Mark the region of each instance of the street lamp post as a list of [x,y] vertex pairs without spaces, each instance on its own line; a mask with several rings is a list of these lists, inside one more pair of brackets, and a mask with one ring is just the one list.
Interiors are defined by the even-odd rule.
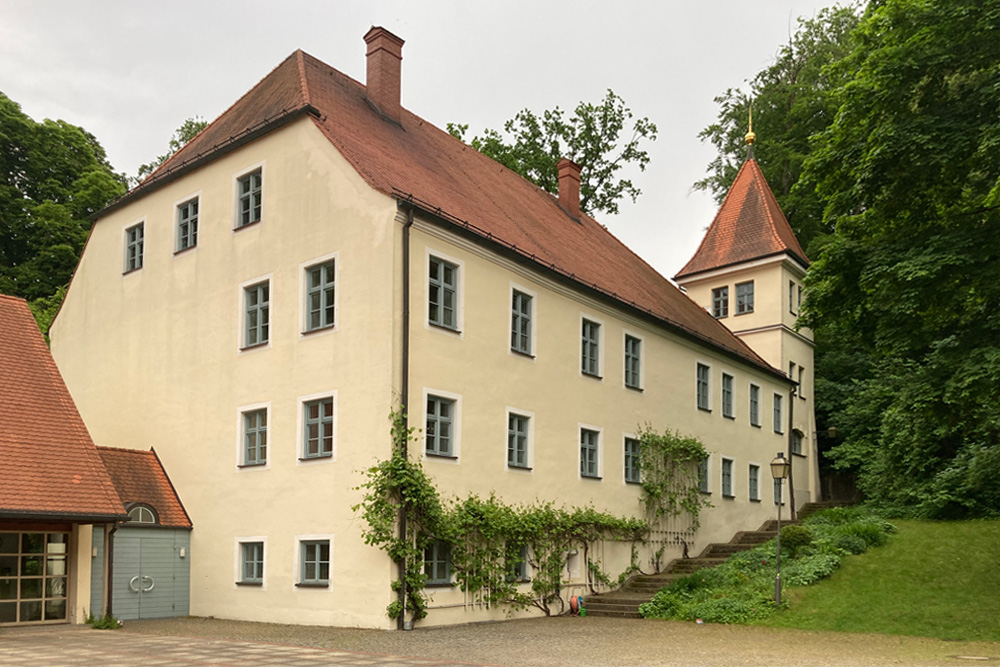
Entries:
[[786,459],[783,452],[778,452],[776,456],[770,463],[773,478],[777,483],[777,523],[776,556],[775,601],[776,607],[780,607],[781,601],[781,574],[780,570],[781,548],[780,542],[781,524],[782,484],[784,480],[788,478],[791,466],[790,461]]

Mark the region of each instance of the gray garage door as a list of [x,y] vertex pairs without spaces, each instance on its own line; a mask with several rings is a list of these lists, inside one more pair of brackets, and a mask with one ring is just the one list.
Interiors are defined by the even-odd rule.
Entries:
[[114,538],[114,585],[113,612],[116,617],[123,620],[183,616],[189,614],[190,576],[189,530],[144,527],[129,528],[123,527],[116,532]]

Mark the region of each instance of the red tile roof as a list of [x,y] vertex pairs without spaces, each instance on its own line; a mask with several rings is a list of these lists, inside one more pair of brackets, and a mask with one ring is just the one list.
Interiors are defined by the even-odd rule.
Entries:
[[190,519],[154,450],[145,451],[106,447],[101,446],[98,450],[122,502],[126,504],[141,503],[151,506],[157,513],[160,525],[167,526],[188,528],[192,526]]
[[46,517],[80,521],[121,519],[124,509],[98,453],[55,364],[26,302],[20,299],[0,294],[0,517]]
[[488,242],[495,242],[546,268],[654,316],[662,324],[682,334],[693,337],[775,373],[764,360],[593,219],[583,214],[578,222],[563,212],[554,196],[403,108],[400,124],[384,119],[367,101],[363,85],[300,50],[288,58],[121,201],[110,205],[111,210],[291,119],[307,114],[372,188],[394,197],[419,202],[422,209],[438,213]]
[[787,252],[807,268],[809,262],[755,160],[751,158],[743,164],[696,253],[674,278],[677,279],[719,268]]

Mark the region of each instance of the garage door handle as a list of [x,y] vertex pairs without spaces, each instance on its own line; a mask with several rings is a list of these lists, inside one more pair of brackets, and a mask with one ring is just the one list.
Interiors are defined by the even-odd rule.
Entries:
[[134,592],[139,592],[139,590],[136,584],[140,577],[139,576],[135,576],[130,580],[129,585],[130,590]]
[[153,590],[155,583],[151,576],[142,576],[141,578],[144,583],[147,579],[149,582],[149,586],[141,590],[144,592],[148,592]]

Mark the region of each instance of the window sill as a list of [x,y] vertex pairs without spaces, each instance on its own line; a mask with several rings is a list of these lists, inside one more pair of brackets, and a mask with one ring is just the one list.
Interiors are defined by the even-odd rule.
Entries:
[[727,314],[721,315],[713,315],[714,318],[718,320],[725,319],[728,317],[728,312]]
[[792,456],[794,456],[799,457],[804,459],[807,458],[807,455],[799,452],[792,452]]
[[298,461],[303,462],[322,460],[329,460],[333,458],[332,453],[325,453],[323,454],[300,457],[299,456]]
[[533,469],[527,466],[519,466],[508,462],[507,467],[508,470],[522,471],[527,472],[531,472]]
[[597,481],[601,481],[603,478],[599,476],[589,475],[585,475],[581,474],[581,479],[592,480]]
[[445,459],[452,460],[458,460],[457,456],[449,454],[442,454],[430,452],[425,452],[425,456],[429,458]]
[[197,248],[197,243],[182,249],[175,250],[173,255],[176,256],[186,253],[193,250]]
[[322,582],[318,582],[314,583],[310,582],[300,582],[295,584],[295,587],[300,588],[329,588],[330,585],[329,582],[324,583]]
[[263,462],[257,463],[241,464],[237,465],[237,469],[256,468],[260,468],[266,466],[268,462]]
[[425,588],[453,588],[457,585],[452,582],[427,582],[425,584]]
[[785,435],[783,431],[778,431],[776,430],[772,432],[776,435],[782,436]]
[[735,316],[740,316],[744,315],[753,314],[754,311],[752,309],[741,313],[736,313]]
[[698,410],[703,412],[710,413],[713,411],[709,408],[698,406]]
[[336,324],[331,324],[299,332],[301,336],[307,336],[311,335],[330,331],[336,329]]
[[122,274],[123,276],[138,272],[142,269],[142,266],[140,266],[135,268],[124,270]]
[[713,492],[709,491],[699,490],[699,493],[703,494],[701,495],[711,496]]
[[755,503],[760,503],[761,501],[761,499],[757,498],[749,498],[749,501]]
[[626,389],[640,393],[643,393],[643,388],[638,386],[634,386],[628,385],[626,383],[625,387]]
[[641,485],[641,481],[631,480],[625,480],[627,485],[633,485],[637,486]]
[[534,360],[536,357],[532,353],[511,348],[510,351],[514,355]]
[[445,325],[440,324],[433,322],[428,322],[428,325],[433,328],[441,331],[450,333],[455,334],[460,336],[463,333],[459,329]]
[[732,494],[723,494],[722,497],[725,500],[735,500],[735,496]]
[[261,348],[269,346],[269,340],[265,341],[251,345],[242,347],[240,348],[240,352],[244,352]]
[[736,416],[723,414],[723,417],[730,420],[735,421],[735,417]]
[[518,585],[523,584],[527,584],[532,582],[532,579],[528,578],[522,578],[516,579],[513,578],[509,579],[505,579],[506,583],[513,583]]
[[759,428],[758,429],[762,428],[761,424],[757,424],[751,423],[750,425],[755,428]]
[[233,228],[233,233],[261,224],[261,219],[256,220],[252,221],[242,225],[239,225]]
[[238,586],[253,587],[262,587],[264,582],[242,581],[238,581],[234,583]]
[[603,377],[602,376],[584,371],[581,370],[581,376],[586,377],[601,381],[603,381]]

